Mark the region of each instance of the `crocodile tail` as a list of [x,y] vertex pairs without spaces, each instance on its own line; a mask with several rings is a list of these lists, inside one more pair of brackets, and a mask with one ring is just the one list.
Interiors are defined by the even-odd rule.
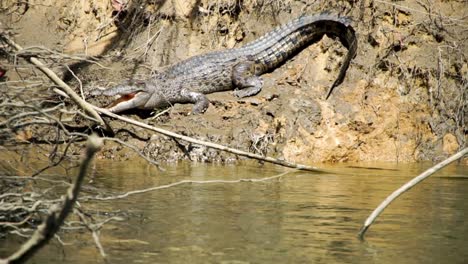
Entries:
[[259,63],[265,66],[262,72],[272,70],[279,66],[292,56],[296,54],[311,44],[317,42],[325,35],[339,38],[340,42],[349,50],[342,65],[338,76],[328,92],[326,97],[328,98],[335,87],[342,83],[351,61],[355,56],[357,51],[357,39],[355,31],[351,25],[351,19],[344,17],[340,17],[329,12],[322,12],[321,14],[309,16],[302,16],[283,25],[266,34],[255,41],[247,44],[241,48],[239,48],[237,52],[251,56]]
[[[332,21],[339,23],[331,27],[332,31],[325,34],[331,33],[339,38],[341,43],[349,50],[343,62],[338,75],[334,82],[327,93],[325,98],[328,99],[331,94],[336,86],[340,85],[344,80],[346,73],[352,59],[356,56],[357,52],[357,39],[356,34],[354,29],[351,25],[351,20],[347,17],[340,17],[336,20],[336,16]],[[325,14],[324,16],[329,16],[329,14]]]
[[303,35],[307,36],[309,33],[311,41],[317,37],[321,38],[321,36],[325,35],[338,38],[342,44],[349,50],[343,62],[338,75],[326,95],[326,99],[328,99],[335,87],[339,85],[343,82],[351,61],[356,56],[357,50],[357,38],[356,33],[351,24],[352,20],[348,17],[342,17],[335,15],[328,11],[325,11],[315,16],[305,16],[297,19],[298,29],[304,31]]

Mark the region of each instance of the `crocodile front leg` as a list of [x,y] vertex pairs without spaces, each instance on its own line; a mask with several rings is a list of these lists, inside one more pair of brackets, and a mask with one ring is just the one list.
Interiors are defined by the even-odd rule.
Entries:
[[193,114],[200,114],[204,113],[207,109],[209,105],[209,99],[203,94],[198,92],[194,92],[187,89],[183,89],[180,94],[186,101],[194,104],[192,111]]
[[261,90],[263,86],[263,82],[262,77],[258,76],[262,71],[262,65],[253,61],[244,61],[237,64],[233,67],[232,75],[232,79],[234,84],[240,90],[236,90],[232,93],[236,96],[240,98],[251,96],[258,94]]

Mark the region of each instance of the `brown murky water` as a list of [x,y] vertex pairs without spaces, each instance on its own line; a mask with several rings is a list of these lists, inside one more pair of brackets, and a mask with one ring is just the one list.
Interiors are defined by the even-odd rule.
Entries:
[[[375,170],[356,168],[331,167],[344,174],[323,175],[301,172],[291,172],[278,179],[262,182],[187,184],[140,194],[135,194],[123,199],[92,203],[93,207],[126,215],[122,221],[113,221],[105,224],[100,234],[102,244],[109,257],[108,263],[462,263],[468,262],[468,225],[466,219],[468,212],[468,170],[466,166],[451,165],[407,193],[389,207],[369,231],[364,242],[359,241],[356,236],[362,223],[374,208],[389,194],[411,178],[428,168],[430,164],[364,164],[368,166],[385,168],[390,170]],[[288,171],[280,167],[254,164],[235,166],[223,166],[200,164],[182,164],[168,168],[164,173],[142,163],[107,163],[99,161],[95,169],[93,186],[112,192],[123,192],[171,183],[186,179],[199,180],[258,178],[273,176]],[[31,263],[105,263],[98,253],[89,232],[74,232],[60,233],[65,247],[54,241],[37,254]],[[0,254],[4,256],[18,246],[19,239],[11,237],[9,241],[0,240]]]

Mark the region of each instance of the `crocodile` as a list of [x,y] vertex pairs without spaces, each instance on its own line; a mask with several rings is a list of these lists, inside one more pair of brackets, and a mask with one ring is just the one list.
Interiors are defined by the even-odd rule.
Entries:
[[318,41],[325,35],[338,39],[348,50],[336,79],[325,96],[327,100],[334,88],[342,83],[351,61],[356,56],[357,46],[357,40],[355,31],[351,25],[351,20],[347,17],[342,17],[325,12],[315,15],[301,16],[279,27],[259,38],[241,47],[211,52],[196,56],[187,59],[166,67],[147,80],[127,81],[108,89],[102,90],[95,90],[90,94],[95,95],[113,96],[120,95],[119,99],[113,102],[108,108],[111,112],[117,113],[132,109],[152,109],[170,106],[176,103],[193,103],[192,113],[197,114],[205,112],[209,105],[209,101],[206,95],[211,93],[232,90],[234,95],[240,98],[256,95],[261,91],[263,85],[262,74],[274,70],[290,58],[311,44]]

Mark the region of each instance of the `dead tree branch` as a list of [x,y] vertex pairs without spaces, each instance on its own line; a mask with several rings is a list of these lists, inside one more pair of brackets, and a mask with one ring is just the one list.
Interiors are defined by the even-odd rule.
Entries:
[[[34,57],[30,57],[29,61],[33,64],[62,89],[77,105],[94,118],[98,121],[100,125],[104,127],[109,131],[111,131],[111,129],[108,125],[93,108],[92,108],[90,104],[85,101],[76,93],[51,70],[44,65],[41,61]],[[0,38],[13,48],[18,52],[20,52],[24,49],[16,43],[3,32],[0,32]]]
[[87,170],[95,154],[100,148],[103,140],[94,135],[93,135],[89,137],[87,146],[85,156],[81,164],[79,173],[74,184],[69,187],[66,194],[63,198],[62,207],[52,207],[48,216],[38,228],[30,239],[25,243],[24,243],[20,249],[5,260],[0,260],[0,263],[24,263],[29,259],[52,238],[59,229],[65,219],[71,211],[78,197],[79,192]]
[[358,235],[362,241],[366,232],[370,226],[375,220],[384,210],[387,206],[391,203],[399,196],[405,192],[409,190],[417,184],[444,167],[468,154],[468,148],[465,148],[447,159],[441,162],[427,170],[425,172],[414,178],[401,187],[395,191],[382,202],[372,213],[366,220],[360,231]]

